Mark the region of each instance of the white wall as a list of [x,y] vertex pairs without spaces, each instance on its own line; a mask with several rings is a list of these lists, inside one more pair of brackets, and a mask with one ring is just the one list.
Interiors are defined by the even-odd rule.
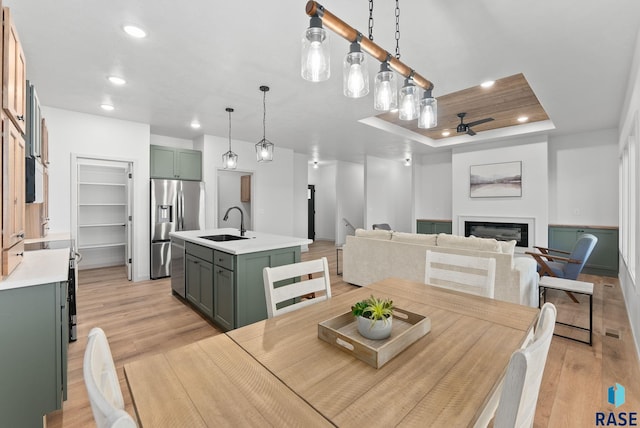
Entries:
[[430,155],[426,155],[414,160],[415,218],[415,219],[452,220],[452,151],[447,151]]
[[[625,298],[625,302],[628,315],[638,354],[640,357],[640,287],[638,275],[640,275],[640,247],[640,235],[640,215],[636,220],[636,244],[635,255],[636,253],[635,267],[636,277],[634,282],[630,275],[629,270],[620,256],[620,271],[619,278],[621,287]],[[620,121],[619,134],[619,145],[623,148],[624,141],[635,121],[639,120],[636,116],[640,115],[640,31],[637,38],[633,62],[630,74],[629,83],[627,89],[627,95]],[[636,213],[640,213],[640,203],[636,208]],[[637,198],[637,203],[640,198]]]
[[[460,225],[458,220],[460,216],[521,218],[526,217],[535,219],[533,242],[530,233],[529,245],[547,246],[547,236],[549,204],[548,191],[548,166],[547,140],[545,136],[538,136],[525,139],[513,140],[474,147],[460,148],[456,147],[453,151],[452,166],[453,179],[452,186],[452,232],[459,235]],[[470,166],[514,161],[522,161],[522,196],[502,198],[470,198],[469,193]]]
[[[225,214],[227,209],[234,206],[238,206],[242,209],[243,213],[244,226],[246,230],[253,230],[251,213],[252,215],[251,202],[241,202],[241,176],[249,174],[241,172],[229,170],[219,170],[217,177],[218,211],[217,218],[218,224],[222,227],[229,227],[239,229],[241,225],[241,217],[237,210],[230,212],[227,221],[222,220]],[[253,183],[253,176],[251,180]]]
[[150,125],[85,114],[44,106],[43,114],[47,119],[49,134],[49,155],[50,159],[49,176],[50,233],[70,231],[71,153],[86,157],[99,157],[133,162],[134,201],[133,212],[133,280],[149,279],[149,155]]
[[295,153],[294,156],[293,184],[294,188],[293,192],[293,236],[307,238],[308,234],[308,202],[307,198],[308,178],[308,155],[300,154]]
[[618,138],[616,129],[610,129],[550,138],[548,147],[549,157],[549,224],[612,226],[618,226],[618,194],[615,190],[618,186]]
[[343,218],[347,219],[355,228],[364,228],[364,165],[347,162],[337,162],[336,169],[336,209],[335,222],[336,228],[335,237],[336,245],[343,245],[346,239],[345,237],[350,230],[345,225]]
[[374,223],[388,223],[393,230],[408,232],[413,231],[412,222],[413,215],[412,198],[412,168],[404,166],[404,163],[397,160],[390,160],[367,156],[365,166],[365,228],[370,229]]
[[335,224],[336,212],[336,162],[320,164],[318,168],[309,168],[308,173],[308,183],[315,186],[315,240],[328,240],[335,241],[336,222]]
[[190,140],[171,137],[154,134],[150,134],[150,144],[154,145],[165,146],[187,149],[193,149],[194,143]]
[[[232,140],[232,149],[238,156],[238,171],[249,173],[253,173],[252,188],[253,230],[268,233],[279,234],[289,236],[293,236],[293,197],[294,189],[292,175],[294,168],[294,155],[293,150],[277,147],[273,161],[268,163],[257,163],[256,158],[254,144],[237,140]],[[225,224],[219,224],[217,218],[217,171],[222,169],[222,156],[228,149],[228,138],[206,135],[194,140],[194,149],[203,151],[203,179],[205,183],[206,199],[205,223],[207,228],[225,227]]]

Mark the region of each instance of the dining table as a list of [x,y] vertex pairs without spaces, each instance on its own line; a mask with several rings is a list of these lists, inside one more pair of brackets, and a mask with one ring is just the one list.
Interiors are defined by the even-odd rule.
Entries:
[[[389,278],[283,315],[259,322],[159,354],[125,364],[125,374],[140,425],[144,427],[280,426],[474,426],[487,419],[495,408],[502,381],[512,353],[526,344],[530,338],[539,313],[539,309],[445,289],[397,278]],[[353,304],[372,296],[392,299],[395,307],[430,318],[430,331],[405,348],[383,366],[376,368],[357,358],[350,351],[320,339],[318,335],[318,324],[348,312]]]

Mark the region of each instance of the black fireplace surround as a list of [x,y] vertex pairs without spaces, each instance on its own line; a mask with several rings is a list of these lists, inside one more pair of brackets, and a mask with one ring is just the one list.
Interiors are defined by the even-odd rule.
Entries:
[[528,224],[524,223],[487,222],[481,221],[465,221],[465,236],[467,237],[472,235],[481,238],[493,238],[497,240],[504,241],[516,240],[516,246],[521,247],[529,247],[528,232]]

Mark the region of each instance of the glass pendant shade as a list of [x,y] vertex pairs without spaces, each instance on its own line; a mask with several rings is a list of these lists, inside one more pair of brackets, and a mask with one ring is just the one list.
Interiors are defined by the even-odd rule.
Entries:
[[223,165],[224,169],[236,169],[237,167],[238,155],[233,152],[230,150],[223,155]]
[[379,111],[389,111],[397,108],[397,86],[395,73],[391,71],[387,63],[383,62],[381,65],[380,70],[376,75],[374,87],[374,108]]
[[269,162],[273,160],[274,144],[265,139],[263,139],[255,145],[257,161],[260,162]]
[[418,121],[418,127],[424,129],[428,129],[433,128],[437,126],[437,100],[431,96],[431,90],[427,90],[429,91],[425,91],[423,97],[420,102],[420,113]]
[[322,27],[322,20],[318,17],[312,17],[310,26],[305,32],[302,39],[301,74],[304,79],[313,82],[319,82],[328,80],[330,76],[330,56],[327,36],[326,32]]
[[418,118],[420,109],[419,87],[415,86],[411,80],[408,77],[405,81],[403,86],[400,91],[399,110],[399,119],[404,120],[413,120]]
[[343,92],[345,96],[352,98],[359,98],[365,96],[369,93],[369,80],[367,67],[366,56],[361,52],[359,44],[356,41],[350,44],[350,51],[345,57],[343,64]]

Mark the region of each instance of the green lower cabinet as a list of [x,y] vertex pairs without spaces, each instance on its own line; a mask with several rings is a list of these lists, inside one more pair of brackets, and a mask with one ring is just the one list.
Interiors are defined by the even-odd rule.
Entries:
[[593,228],[573,226],[549,226],[548,233],[548,247],[554,249],[570,251],[581,235],[585,233],[590,233],[597,237],[598,241],[582,272],[588,274],[608,276],[617,276],[619,267],[618,256],[618,229],[614,228]]
[[186,294],[189,301],[200,309],[206,316],[213,317],[213,264],[205,260],[199,258],[187,253],[185,256],[186,263],[185,268]]
[[235,276],[233,271],[220,266],[216,264],[214,276],[213,299],[214,304],[213,317],[214,321],[226,330],[230,330],[234,328],[234,310],[235,306],[234,291],[234,278]]
[[68,323],[67,290],[67,282],[36,285],[0,291],[0,426],[13,427],[41,427],[43,415],[62,408],[62,402],[66,399],[67,379]]
[[[232,330],[267,318],[263,279],[263,268],[300,262],[300,246],[238,255],[234,255],[187,242],[185,246],[185,258],[186,264],[185,275],[187,300],[224,330]],[[212,269],[210,278],[206,273],[208,268],[202,267],[210,265]],[[204,260],[211,260],[213,264]],[[211,301],[208,297],[211,292]]]
[[416,232],[422,234],[436,234],[441,233],[452,234],[452,222],[447,220],[417,220],[417,227]]

